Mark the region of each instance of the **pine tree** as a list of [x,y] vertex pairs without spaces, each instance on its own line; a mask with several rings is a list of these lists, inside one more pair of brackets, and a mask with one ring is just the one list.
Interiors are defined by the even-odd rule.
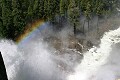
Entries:
[[3,36],[2,31],[3,30],[2,27],[3,29],[2,22],[2,12],[1,14],[2,10],[1,1],[0,2],[0,37],[2,37]]
[[50,23],[51,21],[53,25],[55,22],[55,18],[57,13],[59,13],[59,0],[48,0],[49,2],[48,1],[49,5],[49,11]]
[[60,12],[61,16],[66,16],[68,7],[68,2],[69,4],[68,0],[60,0]]
[[38,16],[41,18],[43,18],[45,16],[44,7],[44,0],[39,0],[38,12]]
[[44,0],[44,18],[47,19],[48,19],[49,12],[48,11],[48,0]]
[[91,3],[91,1],[87,1],[85,9],[84,14],[87,20],[88,24],[88,32],[89,30],[89,21],[91,17],[92,8]]
[[21,14],[20,5],[18,1],[19,0],[12,0],[12,13],[13,21],[14,31],[15,29],[14,35],[15,37],[21,33],[23,29],[23,24]]
[[45,13],[44,18],[50,21],[53,20],[57,12],[58,14],[59,10],[58,8],[60,7],[58,7],[59,3],[59,0],[44,0],[44,15]]
[[38,19],[41,18],[43,18],[45,16],[44,11],[44,0],[35,0],[34,2],[33,9],[34,17]]
[[50,21],[53,21],[56,14],[56,9],[57,5],[56,7],[57,3],[57,0],[48,0],[48,7],[47,5],[48,13],[48,17]]
[[71,22],[74,28],[74,35],[76,35],[76,27],[79,23],[79,19],[78,21],[80,15],[78,6],[76,6],[76,4],[74,0],[70,0],[70,3],[68,9],[68,14],[69,18],[68,18],[70,22],[70,24]]
[[1,1],[2,13],[2,17],[1,15],[3,26],[3,35],[8,38],[13,37],[14,37],[13,34],[13,30],[11,29],[12,27],[12,20],[10,7],[10,3],[8,4],[6,3],[9,3],[5,0],[3,0]]
[[25,27],[24,26],[30,22],[31,22],[34,20],[42,18],[47,19],[45,20],[52,22],[54,25],[53,21],[54,23],[57,15],[57,17],[60,16],[59,23],[60,21],[62,25],[62,21],[64,21],[68,19],[73,27],[74,27],[74,34],[76,34],[76,28],[79,23],[79,17],[80,15],[85,16],[87,21],[88,21],[88,30],[89,28],[89,20],[92,19],[92,16],[97,15],[98,17],[98,21],[99,23],[99,18],[107,16],[107,17],[110,16],[117,11],[116,8],[120,8],[119,2],[120,2],[119,0],[0,0],[0,35],[4,36],[7,38],[14,38],[18,35],[23,31]]
[[29,4],[27,11],[27,20],[30,22],[32,22],[33,18],[33,6],[34,0],[30,0],[29,2],[28,0]]
[[44,18],[47,20],[49,20],[49,14],[50,16],[49,12],[50,14],[49,10],[49,7],[50,3],[49,5],[49,0],[44,0],[44,15],[45,13]]

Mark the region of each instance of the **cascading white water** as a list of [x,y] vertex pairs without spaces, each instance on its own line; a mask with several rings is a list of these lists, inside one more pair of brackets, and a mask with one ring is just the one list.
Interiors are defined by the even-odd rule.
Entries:
[[2,40],[0,42],[0,51],[2,52],[3,58],[5,62],[6,70],[7,68],[8,79],[11,80],[63,80],[64,75],[65,75],[63,71],[59,71],[61,70],[57,67],[57,64],[53,61],[52,60],[52,56],[45,45],[46,44],[44,44],[40,41],[36,42],[32,42],[28,44],[24,45],[19,45],[19,46],[15,44],[12,41]]
[[14,44],[14,42],[6,40],[1,40],[0,43],[0,50],[2,53],[3,58],[5,62],[6,70],[7,68],[8,79],[10,80],[114,80],[120,77],[120,68],[119,70],[120,62],[119,64],[120,58],[120,53],[119,55],[120,49],[119,51],[120,45],[120,28],[117,29],[117,30],[106,32],[101,40],[101,45],[100,43],[99,47],[95,47],[91,48],[88,52],[84,53],[84,58],[80,64],[75,68],[75,73],[71,74],[67,76],[67,73],[66,73],[62,70],[61,70],[54,60],[60,60],[65,61],[65,64],[69,63],[69,66],[72,67],[70,61],[72,58],[65,60],[65,58],[69,58],[69,54],[68,56],[63,58],[55,57],[55,55],[51,54],[51,53],[48,48],[50,47],[46,45],[42,42],[44,41],[39,40],[24,44],[20,45],[18,45]]
[[91,48],[88,52],[84,53],[84,58],[80,64],[75,68],[75,73],[72,74],[67,77],[67,80],[115,80],[119,78],[120,78],[120,62],[119,64],[120,58],[120,43],[119,45],[120,41],[120,28],[119,28],[116,30],[107,32],[104,34],[102,39],[101,40],[101,45],[100,43],[99,48],[95,47]]
[[19,64],[19,60],[22,60],[22,57],[18,50],[16,45],[11,41],[3,40],[1,40],[0,43],[0,50],[2,54],[6,68],[8,77],[9,80],[13,80],[11,79],[15,76],[16,72],[15,69],[17,69],[17,67]]

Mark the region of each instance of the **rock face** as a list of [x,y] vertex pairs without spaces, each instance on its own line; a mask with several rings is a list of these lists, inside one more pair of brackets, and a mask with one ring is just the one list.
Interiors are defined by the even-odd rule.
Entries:
[[6,71],[3,59],[0,51],[0,80],[8,80],[7,77]]
[[51,46],[58,51],[59,51],[64,54],[65,49],[70,49],[74,51],[75,51],[76,54],[76,51],[82,54],[83,53],[87,51],[91,48],[92,48],[94,44],[93,43],[91,40],[84,38],[75,37],[74,35],[68,35],[67,37],[63,38],[62,38],[58,36],[50,36],[46,38],[44,38],[45,43],[46,42]]
[[65,39],[65,41],[60,39],[56,37],[51,37],[44,40],[46,41],[57,50],[61,51],[64,47],[65,48],[67,49],[67,48],[71,49],[75,49],[80,52],[82,52],[83,47],[80,40],[76,38],[72,37],[68,37],[66,41]]
[[45,43],[46,41],[50,47],[49,46],[49,50],[51,46],[53,50],[54,49],[56,49],[52,52],[56,57],[53,58],[53,62],[54,60],[56,64],[57,62],[57,67],[61,70],[65,72],[65,73],[69,73],[74,72],[74,67],[79,63],[80,63],[83,57],[84,56],[80,53],[82,53],[82,49],[83,47],[80,42],[79,39],[75,38],[74,36],[70,36],[62,38],[57,36],[58,37],[54,36],[50,36],[46,38],[44,38]]
[[81,44],[81,40],[78,39],[74,37],[70,37],[68,43],[69,41],[69,45],[68,48],[72,49],[76,49],[77,51],[82,52],[83,48],[83,45]]

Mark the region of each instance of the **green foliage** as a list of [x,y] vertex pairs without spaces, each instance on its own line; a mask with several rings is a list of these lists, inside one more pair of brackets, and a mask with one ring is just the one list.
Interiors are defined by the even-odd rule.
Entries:
[[72,24],[74,28],[74,34],[76,34],[76,26],[78,25],[79,21],[79,15],[80,17],[79,9],[74,0],[70,0],[70,3],[68,9],[68,18],[69,20]]
[[79,9],[74,0],[70,0],[70,3],[68,9],[68,14],[69,18],[68,16],[69,21],[73,23],[77,23],[78,21],[79,15],[80,17]]
[[68,8],[69,2],[68,0],[60,0],[60,15],[62,16],[66,16]]
[[6,37],[11,37],[9,36],[13,37],[12,33],[11,32],[13,31],[8,31],[11,29],[12,25],[11,26],[12,22],[11,10],[9,6],[11,4],[6,4],[9,2],[6,0],[2,0],[1,2],[2,10],[1,15],[2,13],[1,17],[3,26],[2,25],[3,29],[2,27],[3,31],[3,35]]
[[119,0],[0,0],[0,36],[1,36],[5,38],[9,38],[14,39],[20,34],[24,31],[26,23],[32,22],[37,19],[39,19],[41,18],[46,20],[53,21],[56,16],[61,16],[60,18],[68,19],[71,24],[72,25],[77,26],[79,23],[79,17],[81,16],[85,16],[87,20],[90,20],[93,15],[102,16],[110,15],[117,10],[116,9],[116,8],[120,8],[119,2],[120,2]]
[[44,17],[45,19],[48,18],[49,13],[48,10],[48,0],[44,0]]

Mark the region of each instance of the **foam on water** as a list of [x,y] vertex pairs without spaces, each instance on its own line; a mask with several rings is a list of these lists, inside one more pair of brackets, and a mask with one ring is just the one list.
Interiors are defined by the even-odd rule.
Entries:
[[58,68],[58,64],[54,61],[57,60],[58,62],[62,59],[63,62],[64,60],[66,64],[67,62],[69,66],[72,67],[70,64],[71,55],[70,59],[66,56],[64,58],[60,58],[53,55],[49,49],[47,49],[51,46],[47,46],[44,42],[39,39],[35,41],[35,40],[32,41],[23,45],[18,45],[11,41],[5,40],[1,40],[0,43],[0,50],[2,53],[3,58],[5,62],[6,70],[7,68],[8,79],[11,80],[114,80],[120,77],[120,68],[119,70],[120,62],[119,64],[120,58],[120,53],[119,55],[120,49],[119,51],[120,45],[120,28],[119,28],[116,30],[107,32],[104,34],[100,44],[99,47],[95,47],[91,48],[88,52],[84,53],[84,57],[82,61],[75,69],[75,73],[73,73],[68,76],[67,75],[64,71]]
[[[84,58],[80,64],[75,68],[75,73],[72,74],[67,77],[67,80],[114,80],[118,77],[115,75],[119,75],[120,77],[120,74],[115,74],[116,72],[108,67],[115,68],[117,68],[117,70],[120,70],[118,67],[119,66],[120,66],[120,65],[115,65],[107,64],[109,61],[108,57],[109,58],[110,57],[114,59],[115,59],[117,58],[109,55],[113,54],[114,56],[115,51],[113,51],[112,46],[115,45],[120,42],[120,28],[119,28],[116,30],[107,32],[104,34],[102,39],[101,40],[101,45],[100,43],[99,48],[95,47],[91,48],[88,52],[84,53]],[[106,65],[110,65],[112,66],[104,66],[106,64]],[[116,61],[117,64],[120,62],[118,61]],[[118,53],[119,55],[117,56],[120,56],[119,51]],[[120,57],[116,57],[119,58],[120,58]]]
[[16,71],[14,70],[16,70],[18,65],[19,65],[20,60],[22,60],[22,56],[18,50],[16,45],[11,41],[3,40],[1,40],[0,43],[0,50],[2,53],[2,54],[6,68],[8,77],[9,80],[13,80],[11,79],[16,75]]
[[60,70],[57,66],[57,64],[52,61],[52,56],[46,47],[45,44],[42,43],[42,41],[34,42],[32,42],[23,46],[21,45],[22,46],[21,48],[19,44],[19,46],[15,44],[12,41],[2,40],[0,42],[1,47],[0,45],[0,51],[2,52],[3,58],[5,62],[5,64],[7,71],[8,79],[11,80],[63,80],[64,73],[61,71]]

